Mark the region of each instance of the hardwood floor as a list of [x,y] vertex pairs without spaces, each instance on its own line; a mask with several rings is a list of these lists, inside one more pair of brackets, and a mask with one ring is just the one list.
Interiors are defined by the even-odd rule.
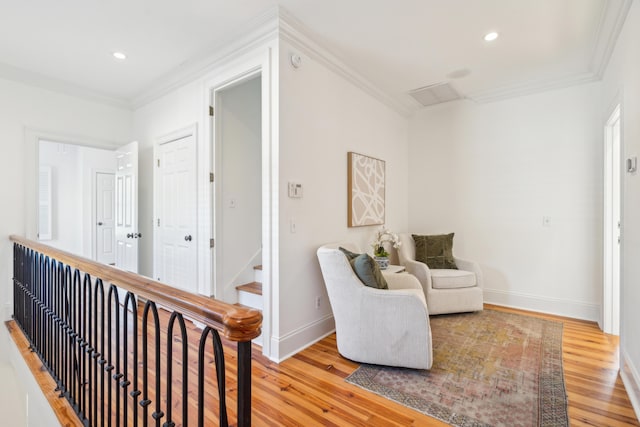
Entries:
[[[326,338],[278,365],[264,359],[258,351],[254,351],[253,384],[254,425],[261,426],[287,425],[384,426],[442,426],[446,424],[345,382],[344,379],[359,366],[343,358],[336,351],[335,333]],[[639,426],[638,422],[618,373],[618,338],[601,332],[595,323],[487,305],[487,309],[492,309],[523,314],[564,322],[563,343],[563,360],[567,392],[569,400],[569,413],[571,426]]]
[[[446,424],[348,383],[344,379],[357,368],[358,364],[345,359],[337,353],[335,333],[278,365],[263,357],[260,347],[253,347],[252,384],[253,389],[252,410],[252,424],[257,426],[445,426]],[[595,323],[493,306],[485,308],[530,315],[564,322],[563,347],[563,359],[566,385],[569,401],[569,414],[572,426],[639,426],[638,422],[618,373],[618,338],[602,333]],[[225,357],[227,361],[227,382],[229,418],[235,423],[236,393],[235,344],[225,341]],[[61,425],[79,425],[77,419],[63,422],[76,416],[64,407],[64,399],[53,398],[63,413]],[[216,405],[211,400],[206,406],[208,425],[216,425]],[[34,355],[26,350],[26,343],[20,342],[25,360]],[[42,365],[36,361],[32,368],[42,374]],[[189,341],[195,340],[196,334],[189,333]],[[196,328],[189,324],[188,330]],[[53,388],[50,384],[43,389]]]

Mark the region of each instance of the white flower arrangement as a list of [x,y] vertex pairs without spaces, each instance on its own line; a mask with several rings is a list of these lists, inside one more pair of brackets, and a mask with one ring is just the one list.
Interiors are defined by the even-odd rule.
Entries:
[[377,231],[376,238],[371,244],[374,250],[374,256],[381,257],[388,257],[389,255],[384,246],[385,242],[391,243],[393,247],[397,249],[401,246],[398,235],[392,232],[384,227]]

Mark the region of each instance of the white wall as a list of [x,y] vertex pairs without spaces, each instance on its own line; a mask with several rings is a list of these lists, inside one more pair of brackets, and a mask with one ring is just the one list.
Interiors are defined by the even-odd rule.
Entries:
[[42,242],[48,245],[77,254],[82,254],[83,229],[77,225],[82,224],[82,185],[79,166],[79,146],[46,141],[40,141],[39,160],[41,166],[51,166],[51,211],[52,239]]
[[[316,56],[296,49],[289,43],[282,41],[280,47],[280,103],[279,138],[280,163],[279,184],[280,199],[280,279],[273,297],[278,298],[279,317],[274,320],[274,334],[272,347],[278,350],[277,358],[283,358],[331,330],[333,323],[325,289],[316,255],[317,248],[323,244],[336,241],[352,241],[360,245],[362,250],[371,251],[370,244],[378,227],[347,228],[347,152],[353,151],[386,160],[386,224],[393,232],[407,229],[407,195],[408,121],[325,66]],[[304,198],[296,199],[287,197],[287,184],[290,180],[303,184]],[[289,52],[300,53],[303,65],[296,70],[290,65]],[[321,296],[321,309],[315,309],[315,296]],[[290,232],[290,223],[296,221],[296,233]]]
[[[621,311],[621,332],[620,339],[621,369],[626,388],[634,405],[636,413],[640,416],[640,334],[637,327],[640,323],[640,311],[637,306],[640,301],[640,229],[640,175],[624,173],[623,179],[622,256]],[[621,102],[623,157],[640,156],[640,72],[640,50],[637,45],[640,38],[640,3],[633,2],[603,80],[603,92],[599,122],[602,126],[616,103]]]
[[95,200],[92,196],[95,180],[95,171],[110,171],[115,173],[116,167],[115,151],[100,149],[77,145],[46,141],[40,141],[39,160],[41,166],[52,166],[52,239],[42,242],[48,245],[86,257],[91,258],[94,239],[93,217]]
[[[598,100],[600,85],[596,83],[498,102],[483,104],[461,101],[421,110],[411,119],[409,159],[409,230],[419,233],[455,232],[454,251],[457,255],[478,261],[485,275],[485,301],[593,320],[599,319],[602,287],[602,191],[603,147]],[[543,226],[544,216],[550,217],[550,226]]]
[[201,157],[201,132],[203,125],[203,87],[201,81],[196,81],[185,85],[153,102],[135,110],[133,116],[134,138],[139,144],[139,200],[139,229],[143,236],[139,241],[139,274],[152,277],[153,273],[153,164],[154,147],[160,137],[195,124],[198,124],[197,145],[197,155]]
[[221,145],[216,169],[217,183],[220,189],[218,202],[220,215],[218,219],[219,228],[216,234],[218,248],[217,255],[216,272],[218,285],[225,288],[225,295],[218,295],[219,299],[233,303],[237,301],[237,293],[235,286],[253,281],[253,265],[261,264],[262,226],[262,216],[261,195],[262,189],[261,82],[259,77],[223,91],[218,95],[216,120],[220,125],[220,139]]

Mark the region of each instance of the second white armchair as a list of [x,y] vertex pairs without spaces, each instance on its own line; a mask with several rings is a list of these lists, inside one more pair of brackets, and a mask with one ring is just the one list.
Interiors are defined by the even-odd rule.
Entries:
[[411,234],[403,233],[399,235],[401,243],[398,253],[400,263],[405,266],[407,272],[417,277],[423,287],[429,312],[430,315],[479,311],[483,309],[483,282],[482,273],[477,263],[452,256],[458,269],[430,269],[425,263],[416,261],[416,249],[414,240]]

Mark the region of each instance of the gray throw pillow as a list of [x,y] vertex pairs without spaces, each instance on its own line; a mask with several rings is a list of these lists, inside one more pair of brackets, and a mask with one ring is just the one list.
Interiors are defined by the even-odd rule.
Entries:
[[432,269],[457,269],[452,253],[453,239],[454,233],[443,235],[412,235],[415,243],[415,257],[416,261],[422,262]]
[[342,252],[344,253],[344,254],[350,262],[360,254],[355,253],[348,250],[342,247],[337,248]]
[[365,253],[357,256],[350,261],[351,265],[359,279],[362,281],[365,286],[380,289],[388,289],[388,285],[376,261],[372,257]]

